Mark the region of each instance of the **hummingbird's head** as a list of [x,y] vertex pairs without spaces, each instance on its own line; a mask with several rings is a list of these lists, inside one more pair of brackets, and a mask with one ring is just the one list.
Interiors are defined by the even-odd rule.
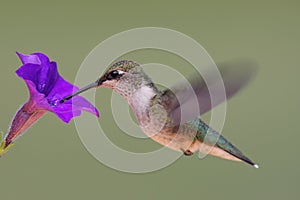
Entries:
[[92,88],[96,88],[101,87],[106,88],[110,88],[114,90],[121,95],[127,99],[138,89],[145,85],[149,85],[151,87],[155,87],[149,77],[145,74],[143,70],[139,64],[133,61],[126,60],[122,60],[115,63],[111,65],[97,81],[90,84],[73,94],[68,96],[61,100],[61,103],[83,92]]
[[110,66],[107,70],[98,80],[98,87],[102,87],[116,89],[117,85],[121,83],[125,84],[127,83],[124,83],[124,79],[129,80],[133,80],[136,75],[140,70],[140,68],[139,64],[135,63],[136,62],[126,60],[122,60],[122,61],[117,62]]
[[142,87],[144,85],[152,84],[151,80],[149,78],[144,72],[140,65],[133,61],[124,60],[117,62],[110,66],[106,72],[98,79],[98,86],[96,87],[100,87],[111,88],[121,95],[127,99],[138,89]]

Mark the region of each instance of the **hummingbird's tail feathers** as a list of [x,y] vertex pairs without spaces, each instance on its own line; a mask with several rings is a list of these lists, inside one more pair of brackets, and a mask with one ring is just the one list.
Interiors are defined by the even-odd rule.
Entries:
[[208,126],[205,122],[198,118],[197,120],[192,121],[188,124],[192,126],[190,127],[197,127],[193,129],[197,130],[197,132],[196,137],[198,141],[198,146],[200,154],[199,157],[203,157],[208,154],[230,160],[237,161],[243,161],[251,165],[256,168],[258,168],[258,165],[256,164],[248,158],[236,147],[232,144],[225,138],[216,131]]
[[216,145],[218,147],[241,161],[245,161],[244,162],[249,164],[255,168],[259,168],[259,166],[247,157],[236,147],[227,140],[221,135],[220,135],[219,139]]
[[209,154],[213,156],[219,157],[225,159],[235,161],[241,161],[240,159],[224,150],[216,146],[212,146],[204,143],[200,143],[199,148],[199,157],[202,158],[206,155]]
[[234,156],[242,161],[243,161],[248,164],[249,164],[255,168],[259,168],[259,165],[250,160],[249,158],[243,155],[236,155],[230,152],[227,152],[230,154]]

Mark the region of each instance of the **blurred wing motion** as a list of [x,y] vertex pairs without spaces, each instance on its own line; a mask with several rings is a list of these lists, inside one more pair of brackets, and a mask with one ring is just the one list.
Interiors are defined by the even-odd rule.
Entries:
[[[218,66],[219,73],[210,71],[209,69],[200,74],[205,78],[206,82],[199,74],[190,76],[187,81],[177,84],[171,88],[163,91],[161,96],[164,103],[168,105],[171,119],[172,118],[175,124],[182,124],[199,116],[209,111],[213,108],[235,95],[239,91],[251,80],[257,70],[257,65],[252,62],[246,61],[237,61],[233,62],[220,63]],[[209,90],[214,92],[211,98]]]

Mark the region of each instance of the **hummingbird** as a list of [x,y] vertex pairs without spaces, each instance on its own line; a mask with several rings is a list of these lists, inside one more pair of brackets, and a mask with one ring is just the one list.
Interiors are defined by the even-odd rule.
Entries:
[[[187,156],[191,156],[197,151],[230,160],[237,161],[242,161],[256,168],[260,167],[247,157],[235,146],[219,133],[200,119],[200,115],[204,114],[220,103],[231,97],[243,88],[249,81],[253,74],[253,66],[242,70],[233,63],[226,63],[220,66],[219,69],[225,88],[226,98],[218,98],[213,105],[209,94],[208,85],[198,76],[192,76],[189,80],[189,84],[178,83],[170,88],[160,90],[137,62],[129,60],[121,60],[109,66],[102,76],[95,81],[72,94],[63,98],[60,102],[62,103],[87,90],[94,88],[110,88],[126,99],[132,110],[142,131],[153,140],[167,147],[180,152]],[[211,80],[210,84],[215,85],[218,81]],[[196,105],[201,112],[195,111]]]

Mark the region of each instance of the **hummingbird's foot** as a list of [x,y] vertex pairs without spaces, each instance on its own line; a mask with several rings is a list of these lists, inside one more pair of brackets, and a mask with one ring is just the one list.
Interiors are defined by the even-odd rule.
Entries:
[[193,155],[193,152],[188,149],[187,150],[181,149],[183,152],[185,156],[189,156]]

